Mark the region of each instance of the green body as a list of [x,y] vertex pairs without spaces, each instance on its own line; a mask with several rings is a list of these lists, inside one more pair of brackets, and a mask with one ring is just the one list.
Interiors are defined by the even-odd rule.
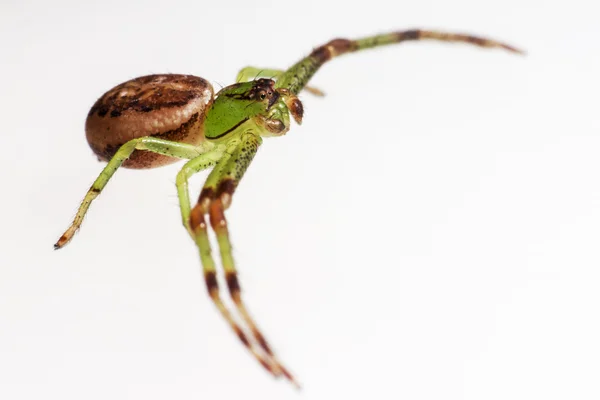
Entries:
[[[463,42],[490,48],[500,48],[519,53],[515,48],[499,42],[468,35],[419,30],[408,30],[354,40],[336,39],[314,49],[312,53],[284,71],[249,67],[242,69],[238,75],[238,83],[225,87],[215,95],[214,101],[206,113],[204,131],[206,140],[200,147],[148,137],[131,140],[119,149],[90,188],[82,203],[72,224],[56,243],[54,248],[60,248],[69,242],[79,227],[91,203],[100,193],[114,173],[134,150],[144,150],[188,160],[177,176],[176,183],[183,224],[197,246],[202,264],[208,292],[220,312],[243,343],[260,363],[275,376],[283,376],[295,384],[293,376],[280,363],[246,310],[242,301],[224,212],[229,207],[234,192],[262,142],[262,137],[283,135],[290,129],[291,117],[298,123],[302,122],[303,112],[302,105],[296,96],[301,90],[305,89],[315,94],[321,94],[319,90],[305,86],[323,64],[337,56],[370,48],[412,40],[430,39],[451,42]],[[222,300],[216,278],[218,269],[213,257],[208,234],[209,225],[216,234],[222,267],[230,296],[243,324],[239,324]],[[194,208],[191,205],[188,190],[188,180],[194,173],[213,167]]]

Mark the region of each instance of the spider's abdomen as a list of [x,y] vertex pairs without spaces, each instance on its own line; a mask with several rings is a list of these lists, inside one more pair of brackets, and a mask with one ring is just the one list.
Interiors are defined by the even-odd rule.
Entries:
[[[204,122],[207,110],[213,99],[213,89],[210,83],[202,78],[190,75],[162,74],[139,77],[116,86],[98,99],[89,112],[85,127],[87,140],[94,153],[102,160],[108,161],[123,144],[132,139],[147,136],[152,136],[168,140],[197,145],[204,140]],[[130,168],[151,168],[172,163],[179,159],[145,151],[135,150],[122,166]]]

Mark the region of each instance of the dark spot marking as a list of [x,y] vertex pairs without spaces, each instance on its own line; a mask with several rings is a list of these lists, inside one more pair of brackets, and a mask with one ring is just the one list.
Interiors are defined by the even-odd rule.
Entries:
[[329,60],[333,57],[342,54],[355,50],[357,46],[355,42],[350,40],[346,39],[337,38],[332,40],[326,44],[317,48],[312,51],[311,56],[315,58],[319,64],[322,64]]
[[253,333],[257,341],[261,347],[268,355],[273,355],[273,353],[269,345],[263,335],[259,332],[255,330],[254,329]]
[[310,56],[315,58],[318,62],[322,64],[331,59],[332,56],[330,51],[326,46],[322,46],[317,48],[312,52]]
[[218,284],[215,271],[206,271],[205,274],[205,281],[209,295],[212,297],[214,297],[218,296]]
[[469,42],[473,44],[481,46],[485,46],[488,44],[488,40],[482,38],[470,36],[466,36],[465,39]]
[[399,32],[397,36],[399,40],[417,40],[419,39],[421,34],[419,30],[407,30],[409,31]]
[[217,189],[217,197],[219,197],[223,194],[226,193],[230,195],[232,195],[234,192],[236,188],[236,181],[233,179],[224,179],[219,185]]
[[250,343],[247,337],[243,332],[238,326],[234,326],[234,329],[238,337],[243,344],[247,347],[251,347],[250,344]]
[[[100,117],[103,117],[108,113],[109,109],[107,106],[101,105],[98,109],[97,115]],[[91,109],[90,114],[92,114],[93,107],[92,110]]]
[[274,372],[272,368],[265,360],[261,359],[259,359],[260,364],[267,370],[271,373],[273,374]]
[[202,190],[199,197],[198,202],[201,203],[208,199],[209,200],[213,200],[215,197],[215,192],[213,188],[211,187],[206,187],[202,189]]
[[226,272],[226,280],[229,291],[233,299],[239,301],[239,297],[241,289],[240,288],[236,272],[231,271],[227,271],[229,272]]
[[280,366],[281,371],[286,378],[292,382],[295,383],[295,381],[293,377],[290,372],[286,369],[284,367]]

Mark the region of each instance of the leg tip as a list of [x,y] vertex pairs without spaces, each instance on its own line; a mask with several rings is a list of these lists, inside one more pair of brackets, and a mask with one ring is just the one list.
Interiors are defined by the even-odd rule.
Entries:
[[67,244],[69,240],[63,235],[54,245],[54,250],[58,250],[62,248]]
[[301,385],[288,370],[282,367],[280,367],[283,375],[294,387],[295,389],[299,391],[302,390],[302,386]]
[[525,56],[527,55],[526,51],[523,50],[512,46],[511,45],[503,44],[502,47],[503,48],[506,50],[521,56]]

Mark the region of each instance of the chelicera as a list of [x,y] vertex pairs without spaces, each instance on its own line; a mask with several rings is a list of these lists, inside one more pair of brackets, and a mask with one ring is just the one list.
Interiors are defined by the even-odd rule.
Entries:
[[[290,115],[299,125],[303,117],[303,106],[297,95],[302,89],[319,96],[322,92],[306,85],[321,66],[333,58],[343,54],[405,41],[430,39],[448,42],[462,42],[486,48],[498,48],[517,53],[522,53],[513,47],[497,41],[469,35],[423,30],[407,30],[353,40],[336,39],[316,48],[312,52],[285,71],[250,67],[243,68],[238,75],[237,83],[224,87],[215,95],[211,84],[202,78],[190,75],[166,74],[140,77],[121,84],[105,93],[91,108],[85,126],[87,140],[94,153],[108,163],[88,191],[72,223],[54,246],[57,250],[68,243],[78,229],[92,201],[98,196],[119,167],[143,169],[161,166],[183,159],[188,160],[177,175],[176,184],[183,225],[198,249],[208,294],[223,317],[255,359],[276,378],[282,376],[297,385],[291,373],[281,363],[251,317],[242,300],[224,211],[230,206],[234,192],[265,137],[284,135],[291,127]],[[195,206],[191,205],[188,190],[188,180],[194,173],[212,168]],[[224,274],[230,296],[242,324],[237,323],[232,311],[223,304],[217,280],[219,271]],[[208,234],[209,226],[215,233],[220,251],[220,268],[213,258]]]

